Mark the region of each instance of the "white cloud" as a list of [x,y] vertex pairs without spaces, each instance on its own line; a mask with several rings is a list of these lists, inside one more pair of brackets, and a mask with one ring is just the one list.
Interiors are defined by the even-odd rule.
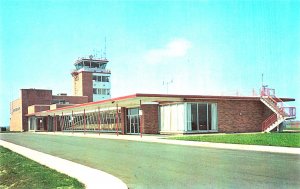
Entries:
[[148,51],[145,55],[145,61],[148,63],[163,63],[167,61],[168,59],[173,58],[177,58],[184,57],[187,53],[188,51],[191,47],[191,43],[188,41],[184,39],[175,39],[167,44],[164,48],[156,49],[152,49]]

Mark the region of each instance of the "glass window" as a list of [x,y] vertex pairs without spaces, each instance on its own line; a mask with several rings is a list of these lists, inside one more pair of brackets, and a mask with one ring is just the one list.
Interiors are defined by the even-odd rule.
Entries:
[[198,104],[198,123],[199,127],[198,130],[207,130],[207,104]]
[[102,82],[109,82],[109,76],[102,76]]
[[198,126],[197,115],[197,104],[191,104],[191,126],[192,130],[198,130],[197,124]]
[[208,104],[207,109],[207,119],[208,125],[207,123],[208,127],[208,130],[212,130],[212,124],[211,126],[212,120],[211,122],[212,118],[212,115],[211,104]]
[[93,75],[93,77],[92,77],[94,81],[97,81],[97,76]]
[[95,88],[93,88],[93,94],[97,94],[97,89]]
[[188,103],[186,107],[186,124],[187,126],[185,130],[187,131],[196,130],[203,131],[207,131],[211,130],[216,131],[217,129],[217,104],[213,103]]

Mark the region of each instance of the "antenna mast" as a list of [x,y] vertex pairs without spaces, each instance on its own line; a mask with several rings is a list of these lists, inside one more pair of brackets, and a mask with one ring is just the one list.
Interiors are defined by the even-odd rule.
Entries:
[[103,55],[105,60],[106,60],[106,36],[105,38],[105,43]]
[[166,81],[163,81],[163,85],[166,85],[167,95],[169,91],[168,92],[169,86],[172,82],[173,84],[173,79],[169,81],[164,82]]

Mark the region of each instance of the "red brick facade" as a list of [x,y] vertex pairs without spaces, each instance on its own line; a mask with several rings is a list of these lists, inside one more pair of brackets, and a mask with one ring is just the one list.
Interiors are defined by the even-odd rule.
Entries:
[[158,118],[158,111],[159,113],[158,107],[159,109],[158,104],[142,104],[141,107],[143,114],[141,117],[141,125],[143,132],[143,133],[152,134],[158,134],[159,131],[157,130],[159,129],[158,126],[159,121]]
[[[65,100],[65,101],[70,103],[71,104],[78,104],[87,103],[88,101],[88,97],[86,96],[67,96],[63,95],[63,96],[56,95],[52,96],[52,90],[34,89],[21,89],[21,98],[16,100],[11,103],[11,108],[16,110],[15,111],[11,111],[10,130],[13,131],[28,131],[28,117],[24,115],[47,110],[49,110],[51,106],[50,106],[53,102],[53,100]],[[57,108],[61,107],[70,106],[67,104],[61,104],[55,105],[53,105]]]
[[54,100],[64,100],[70,104],[78,104],[87,103],[88,101],[88,96],[71,96],[57,95],[53,95],[52,98]]
[[50,90],[32,89],[21,89],[21,93],[22,109],[22,122],[23,130],[26,131],[28,130],[28,118],[24,115],[28,114],[28,106],[29,106],[37,104],[44,105],[49,105],[51,104],[52,96],[52,91]]
[[28,109],[28,114],[31,114],[37,112],[48,110],[50,109],[50,105],[31,105],[33,106],[29,106]]
[[[66,105],[52,105],[49,107],[55,106],[55,108],[51,113],[43,112],[36,114],[38,117],[45,116],[52,116],[56,112],[56,108],[64,107],[64,113],[81,110],[86,106],[91,110],[95,107],[95,110],[100,107],[111,108],[118,104],[122,106],[118,111],[120,120],[118,124],[118,130],[120,131],[132,133],[138,133],[140,129],[137,129],[137,109],[132,109],[130,119],[130,128],[127,128],[129,124],[127,122],[127,108],[139,108],[143,111],[140,117],[140,126],[142,133],[149,134],[157,134],[161,131],[159,127],[160,121],[159,116],[163,116],[166,115],[162,125],[162,131],[168,133],[168,132],[185,133],[206,132],[206,131],[226,133],[238,132],[258,132],[262,131],[261,125],[263,121],[267,119],[273,112],[262,102],[261,102],[259,97],[227,97],[201,96],[197,97],[189,96],[173,96],[175,97],[165,95],[157,96],[149,94],[144,95],[144,102],[150,102],[140,105],[141,99],[143,97],[138,97],[136,93],[136,96],[133,95],[100,101],[74,106],[66,107]],[[201,120],[198,115],[207,115],[206,123],[201,126],[199,121],[196,129],[191,127],[191,116],[195,116],[195,110],[192,114],[191,109],[187,109],[190,105],[184,106],[171,106],[175,108],[182,107],[179,109],[164,109],[161,115],[159,115],[160,105],[167,105],[170,104],[198,103],[196,116],[198,120]],[[38,95],[34,93],[30,96],[22,94],[22,99],[24,99],[28,102],[40,104],[41,102],[46,103],[51,102],[52,95],[49,102],[47,101],[48,95],[42,93]],[[211,114],[206,114],[205,109],[199,110],[203,106],[203,102],[217,104],[210,106],[205,106],[203,107],[211,108]],[[218,124],[207,128],[208,123],[214,123]],[[217,120],[209,118],[210,115],[216,115]],[[17,109],[18,105],[17,100],[14,104],[13,108]],[[80,100],[87,100],[87,97],[78,97],[80,102]],[[53,96],[53,99],[64,97],[62,96]],[[37,100],[33,102],[29,100],[34,97]],[[58,124],[57,126],[57,130],[61,130]],[[112,128],[109,132],[116,132]],[[61,110],[58,110],[57,113],[61,114]],[[168,123],[167,127],[165,127],[164,123]],[[65,98],[73,99],[73,97],[66,97]],[[176,120],[172,118],[181,118]],[[177,114],[179,110],[181,114]],[[170,124],[174,124],[172,128]],[[166,111],[171,113],[169,115]],[[93,127],[93,124],[89,125]]]
[[241,132],[258,132],[262,131],[262,122],[268,118],[273,112],[258,99],[256,100],[230,100],[225,99],[221,100],[188,100],[194,103],[198,102],[217,103],[218,132],[224,133]]
[[241,100],[237,101],[227,100],[217,101],[218,117],[218,131],[226,133],[235,132],[258,132],[262,131],[261,124],[266,118],[272,114],[272,111],[261,102],[259,101],[245,101]]

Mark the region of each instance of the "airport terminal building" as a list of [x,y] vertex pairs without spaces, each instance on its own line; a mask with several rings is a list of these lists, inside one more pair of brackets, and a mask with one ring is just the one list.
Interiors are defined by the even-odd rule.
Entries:
[[76,69],[71,73],[73,78],[73,96],[68,96],[64,94],[52,95],[52,90],[30,89],[21,89],[21,97],[11,103],[11,118],[10,127],[12,131],[44,131],[55,132],[59,131],[68,132],[112,132],[118,134],[164,134],[207,133],[258,132],[262,131],[268,132],[279,128],[285,120],[294,119],[296,115],[296,108],[287,106],[284,103],[296,100],[291,98],[276,98],[274,89],[262,87],[260,96],[221,96],[199,95],[157,94],[136,94],[115,98],[111,98],[110,93],[110,71],[106,69],[107,60],[90,57],[78,59],[75,63]]

